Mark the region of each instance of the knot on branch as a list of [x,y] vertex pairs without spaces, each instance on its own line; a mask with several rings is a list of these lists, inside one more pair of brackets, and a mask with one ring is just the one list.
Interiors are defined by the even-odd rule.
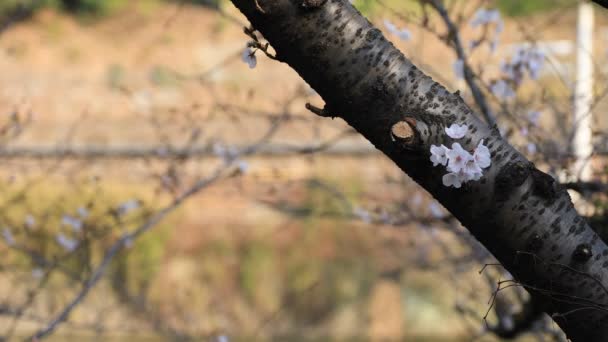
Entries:
[[532,169],[532,175],[534,182],[533,189],[533,193],[543,199],[549,204],[553,203],[557,199],[558,195],[558,190],[557,185],[553,177],[537,169]]
[[536,252],[542,249],[544,243],[542,237],[538,234],[532,234],[534,235],[530,236],[526,243],[526,250],[529,252]]
[[416,120],[412,118],[406,118],[402,121],[400,121],[392,125],[390,133],[392,141],[398,143],[401,147],[406,148],[411,148],[415,146],[418,142],[419,138],[416,128]]
[[572,260],[579,263],[584,263],[588,261],[593,255],[591,247],[587,244],[583,243],[584,244],[579,244],[574,251],[572,255]]
[[499,172],[495,181],[495,195],[498,201],[505,201],[515,188],[516,188],[523,184],[530,174],[530,164],[522,162],[516,162],[514,163],[507,163]]
[[314,9],[319,7],[323,5],[327,0],[303,0],[302,5],[301,3],[302,8],[307,9]]

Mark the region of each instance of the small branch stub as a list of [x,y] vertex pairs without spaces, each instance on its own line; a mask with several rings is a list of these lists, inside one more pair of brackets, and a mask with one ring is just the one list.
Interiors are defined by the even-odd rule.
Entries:
[[310,9],[317,8],[323,5],[326,1],[327,0],[304,0],[302,3],[302,7],[306,9]]
[[411,118],[407,118],[402,121],[400,121],[392,125],[391,130],[391,138],[393,141],[401,143],[405,147],[411,146],[414,142],[416,137],[416,131],[415,129],[416,125],[416,121]]
[[309,103],[306,103],[305,106],[306,109],[319,116],[324,117],[329,117],[334,118],[335,116],[330,113],[326,108],[326,106],[325,105],[322,109],[315,106]]
[[261,6],[258,1],[259,0],[254,0],[255,2],[256,9],[261,13],[263,14],[267,14],[266,13]]
[[593,255],[591,247],[587,244],[581,244],[579,245],[578,245],[573,253],[572,257],[573,261],[580,263],[584,263],[588,261]]

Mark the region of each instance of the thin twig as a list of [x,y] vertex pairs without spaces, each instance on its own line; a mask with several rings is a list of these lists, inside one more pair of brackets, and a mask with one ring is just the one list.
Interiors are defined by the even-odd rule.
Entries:
[[460,37],[457,28],[444,7],[439,0],[431,0],[430,3],[435,10],[440,14],[448,30],[448,37],[453,43],[453,47],[459,59],[463,61],[464,77],[467,84],[471,90],[471,92],[475,101],[486,121],[490,126],[496,124],[496,120],[481,90],[476,83],[474,79],[474,74],[468,64],[466,54],[463,49]]

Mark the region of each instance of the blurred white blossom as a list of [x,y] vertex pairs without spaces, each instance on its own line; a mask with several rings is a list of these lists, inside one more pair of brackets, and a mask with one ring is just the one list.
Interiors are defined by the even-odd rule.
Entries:
[[537,52],[529,57],[528,61],[528,70],[531,78],[535,80],[538,79],[541,70],[544,64],[544,56],[539,52]]
[[501,61],[501,70],[505,76],[506,76],[516,84],[520,84],[523,80],[524,74],[527,73],[531,79],[538,79],[545,60],[544,53],[539,49],[531,47],[533,48],[519,48],[512,57],[510,61]]
[[62,218],[62,224],[71,227],[75,232],[79,232],[82,230],[83,224],[80,220],[72,216],[68,215],[64,215]]
[[493,94],[499,98],[503,99],[507,99],[511,98],[516,95],[514,91],[511,87],[507,82],[501,79],[496,81],[491,85],[490,89]]
[[536,153],[537,149],[536,145],[533,143],[528,143],[526,146],[526,147],[528,154],[532,155]]
[[155,152],[156,152],[157,155],[163,157],[168,156],[169,152],[169,150],[166,146],[162,146],[162,147],[157,148]]
[[353,215],[361,220],[366,223],[370,223],[371,221],[371,214],[366,210],[362,208],[358,207],[357,207],[353,209]]
[[125,202],[124,202],[118,206],[116,210],[117,210],[118,215],[122,216],[127,214],[132,211],[138,209],[140,206],[140,202],[136,199],[131,199]]
[[526,127],[522,127],[520,130],[520,134],[525,137],[528,136],[529,132],[528,128]]
[[78,215],[82,218],[87,218],[89,214],[88,210],[84,207],[79,207],[77,210]]
[[247,63],[249,67],[251,69],[255,68],[257,64],[257,60],[255,54],[255,50],[250,47],[249,42],[244,50],[243,50],[241,58],[242,58],[243,62]]
[[34,217],[30,214],[27,214],[25,218],[24,223],[27,228],[32,228],[36,225],[36,221]]
[[7,245],[12,246],[13,246],[17,243],[16,242],[10,228],[6,227],[5,227],[2,232],[2,235]]
[[[504,29],[504,21],[502,20],[500,12],[496,9],[490,9],[480,8],[474,14],[470,24],[473,28],[494,24],[494,35],[491,39],[489,44],[491,52],[494,53],[499,42],[499,35]],[[477,47],[483,40],[478,40],[470,43],[470,49]]]
[[66,236],[62,233],[58,233],[56,237],[56,242],[67,251],[70,252],[74,251],[77,247],[78,245],[78,241],[74,239],[72,239]]
[[383,23],[389,33],[395,35],[400,39],[404,41],[410,40],[411,39],[411,35],[410,31],[406,28],[399,29],[397,26],[387,19],[384,19]]
[[391,216],[386,210],[382,210],[382,211],[379,216],[379,220],[385,224],[390,225],[388,224],[392,224],[393,221]]
[[237,164],[237,166],[238,170],[242,173],[245,173],[249,170],[249,166],[248,162],[243,160],[239,160]]
[[[412,205],[416,207],[420,206],[420,205],[422,202],[422,196],[417,192],[414,196],[412,200]],[[443,165],[445,165],[444,163]],[[436,166],[435,164],[434,166]],[[447,161],[446,162],[447,164]]]
[[457,79],[463,79],[464,77],[464,61],[461,59],[457,59],[453,64],[453,70],[455,75]]
[[490,42],[489,45],[490,51],[493,53],[495,53],[499,44],[500,40],[497,34]]
[[471,20],[470,24],[473,28],[477,28],[476,27],[493,23],[497,25],[496,32],[502,32],[504,25],[500,13],[497,9],[491,9],[479,8],[475,13],[472,20]]
[[236,147],[232,146],[227,146],[220,142],[215,142],[212,147],[212,151],[217,157],[221,158],[226,162],[228,162],[234,159],[238,154],[238,150]]
[[31,273],[33,278],[37,279],[41,279],[44,276],[45,272],[40,268],[34,268]]
[[435,201],[431,201],[429,205],[429,210],[432,216],[436,218],[440,218],[444,217],[444,212],[440,205]]

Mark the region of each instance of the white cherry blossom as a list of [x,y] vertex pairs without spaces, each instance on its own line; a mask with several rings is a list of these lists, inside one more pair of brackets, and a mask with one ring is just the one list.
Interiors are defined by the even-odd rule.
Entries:
[[452,172],[446,174],[442,177],[442,181],[444,186],[449,187],[460,188],[462,185],[463,181],[462,177],[458,173]]
[[464,177],[467,181],[470,180],[479,180],[482,176],[482,171],[481,167],[477,164],[474,158],[471,158],[466,161],[464,166],[462,170],[460,170],[464,173]]
[[491,155],[489,149],[484,145],[484,141],[482,140],[481,140],[478,145],[475,149],[473,154],[473,158],[475,161],[476,165],[483,169],[489,167],[491,164]]
[[448,161],[447,152],[448,154],[449,149],[450,148],[448,148],[442,144],[443,145],[437,146],[435,145],[431,145],[430,152],[431,150],[431,155],[430,159],[432,163],[433,161],[433,166],[442,165],[446,165]]
[[[466,150],[458,143],[453,143],[451,149],[443,145],[437,146],[431,144],[431,160],[434,166],[442,165],[445,166],[447,157],[447,165],[446,169],[448,172],[442,178],[443,185],[449,187],[459,188],[465,183],[469,181],[479,181],[483,176],[483,169],[488,168],[491,164],[491,155],[489,149],[484,145],[484,141],[481,139],[477,146],[473,151],[473,154]],[[466,129],[466,126],[462,125]]]
[[448,163],[447,170],[451,172],[460,172],[465,167],[467,162],[472,159],[472,155],[467,151],[463,149],[459,143],[452,143],[452,149],[447,153],[448,157]]
[[465,136],[468,130],[467,126],[465,125],[452,124],[450,127],[446,127],[445,130],[448,136],[454,139],[459,139]]
[[539,111],[529,111],[527,115],[530,122],[534,125],[538,125],[541,114],[541,112]]

